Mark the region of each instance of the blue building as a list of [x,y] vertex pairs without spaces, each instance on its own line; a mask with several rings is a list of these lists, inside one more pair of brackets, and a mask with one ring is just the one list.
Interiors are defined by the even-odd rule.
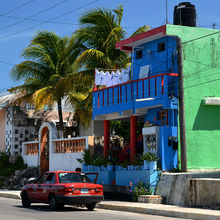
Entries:
[[109,148],[109,142],[110,120],[121,120],[125,118],[130,119],[130,156],[132,161],[136,154],[136,121],[143,120],[146,126],[143,129],[143,136],[144,152],[151,152],[156,154],[160,159],[161,168],[164,170],[169,170],[177,167],[177,150],[178,146],[177,139],[178,97],[178,78],[176,40],[176,36],[166,34],[166,25],[160,27],[121,41],[116,44],[116,48],[131,53],[131,80],[125,83],[97,90],[93,92],[93,120],[104,120],[104,156]]

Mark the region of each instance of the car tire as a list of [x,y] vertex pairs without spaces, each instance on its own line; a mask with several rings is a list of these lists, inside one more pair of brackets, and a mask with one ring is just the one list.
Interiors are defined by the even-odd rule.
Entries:
[[27,194],[27,192],[23,192],[21,198],[22,196],[22,205],[24,208],[28,208],[32,205],[31,204],[30,200]]
[[57,201],[54,195],[50,195],[49,200],[49,209],[52,211],[54,211],[58,209],[58,206]]
[[93,211],[96,206],[96,203],[91,203],[93,204],[87,204],[86,206],[89,211]]

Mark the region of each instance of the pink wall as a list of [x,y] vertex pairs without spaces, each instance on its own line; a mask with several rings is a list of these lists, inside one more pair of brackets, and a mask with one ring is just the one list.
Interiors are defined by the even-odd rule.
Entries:
[[1,153],[3,151],[5,151],[5,138],[6,126],[5,109],[1,109],[3,110],[0,110],[0,149]]

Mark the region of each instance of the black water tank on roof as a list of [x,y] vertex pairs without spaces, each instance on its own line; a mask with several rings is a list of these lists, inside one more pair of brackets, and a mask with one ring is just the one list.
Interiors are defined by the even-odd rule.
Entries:
[[181,2],[183,3],[179,3],[179,5],[175,6],[174,9],[174,25],[178,25],[189,26],[196,27],[196,12],[195,5],[194,5],[189,2]]

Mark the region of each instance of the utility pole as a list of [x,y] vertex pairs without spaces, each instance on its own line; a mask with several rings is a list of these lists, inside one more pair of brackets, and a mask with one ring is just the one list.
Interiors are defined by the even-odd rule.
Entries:
[[177,53],[178,71],[178,84],[179,102],[179,116],[180,134],[180,139],[181,157],[181,170],[182,172],[186,172],[187,170],[187,159],[186,140],[185,121],[185,115],[184,96],[184,91],[183,74],[182,55],[182,49],[181,40],[178,36],[176,39],[177,45]]

